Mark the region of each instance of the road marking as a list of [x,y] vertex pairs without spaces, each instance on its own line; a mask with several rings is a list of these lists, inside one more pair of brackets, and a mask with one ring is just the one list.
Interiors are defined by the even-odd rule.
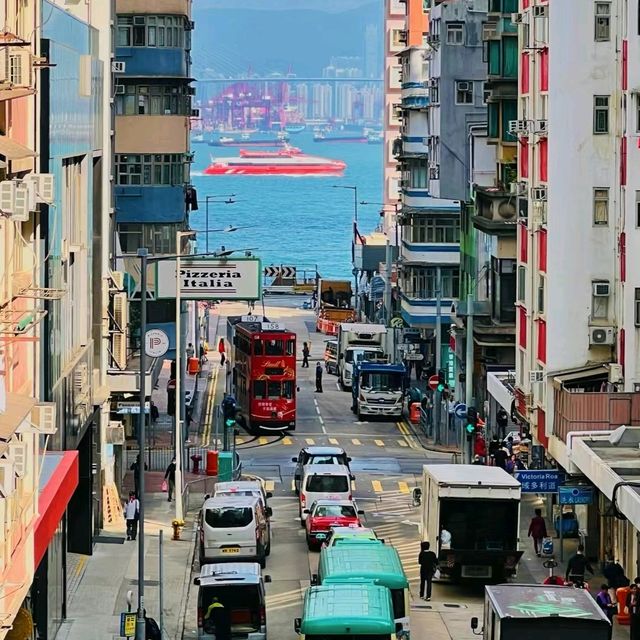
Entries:
[[376,439],[375,438],[374,442],[377,446],[382,447],[386,446],[385,445],[385,444],[382,440]]
[[361,441],[359,439],[355,438],[354,437],[351,441],[353,445],[361,445]]
[[409,487],[407,483],[399,480],[398,485],[399,489],[401,493],[406,494],[410,493]]
[[315,440],[312,438],[305,438],[305,442],[309,445],[313,445],[315,444]]
[[408,435],[408,432],[404,424],[402,423],[396,423],[397,426],[400,432],[404,435]]
[[371,481],[373,490],[375,493],[382,493],[383,491],[382,485],[380,481],[378,480],[373,480]]
[[212,378],[210,381],[208,391],[208,397],[205,422],[205,426],[201,441],[203,446],[206,447],[210,444],[211,430],[213,419],[214,405],[218,376],[218,370],[216,367]]
[[293,441],[291,437],[286,436],[286,437],[283,438],[282,443],[284,445],[292,445],[293,443]]
[[272,480],[266,480],[264,483],[265,491],[273,492],[275,488],[275,482]]
[[262,436],[258,438],[258,441],[260,445],[263,445],[268,443],[268,439],[266,436]]
[[400,439],[398,440],[397,441],[398,445],[402,447],[407,447],[409,446],[407,442],[405,440],[401,439]]
[[329,443],[333,445],[338,445],[339,443],[339,441],[337,439],[333,438],[329,438]]
[[238,436],[236,438],[236,444],[243,444],[245,441],[246,440],[242,437]]

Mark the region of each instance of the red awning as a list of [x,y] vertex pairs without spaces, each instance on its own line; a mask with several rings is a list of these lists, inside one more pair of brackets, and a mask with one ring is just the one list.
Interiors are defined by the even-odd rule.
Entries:
[[39,495],[39,516],[35,526],[34,554],[35,568],[39,565],[73,495],[78,484],[79,478],[79,460],[77,451],[47,452],[43,458],[42,463],[44,467],[41,477],[41,483]]

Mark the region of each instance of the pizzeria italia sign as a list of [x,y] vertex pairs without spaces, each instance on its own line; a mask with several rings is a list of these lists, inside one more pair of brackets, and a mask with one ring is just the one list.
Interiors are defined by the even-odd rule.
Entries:
[[261,264],[259,258],[215,259],[203,259],[185,258],[180,260],[180,273],[176,273],[176,261],[163,261],[158,263],[157,284],[157,298],[175,298],[177,289],[176,277],[179,281],[181,298],[185,300],[256,300],[261,298]]

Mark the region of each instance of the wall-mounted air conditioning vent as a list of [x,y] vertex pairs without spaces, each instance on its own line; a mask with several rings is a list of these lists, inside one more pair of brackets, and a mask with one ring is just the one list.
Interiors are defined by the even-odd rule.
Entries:
[[116,60],[112,61],[111,66],[112,73],[125,73],[126,67],[126,63],[122,61],[114,61]]
[[592,295],[595,297],[608,297],[610,294],[610,283],[606,281],[599,282],[592,282]]
[[547,200],[547,187],[535,187],[531,189],[531,197],[533,201],[538,202],[542,202]]
[[544,375],[543,371],[539,370],[534,370],[536,371],[530,371],[529,374],[529,382],[533,384],[534,383],[540,383],[544,381]]
[[589,328],[590,336],[590,345],[595,346],[600,346],[613,345],[615,341],[615,331],[614,327],[596,327],[592,326]]

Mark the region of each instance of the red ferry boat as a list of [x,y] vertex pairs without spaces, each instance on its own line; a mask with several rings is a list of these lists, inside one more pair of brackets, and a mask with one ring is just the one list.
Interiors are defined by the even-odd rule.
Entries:
[[203,171],[204,175],[315,175],[338,176],[342,175],[346,167],[346,163],[342,161],[307,155],[301,152],[300,149],[289,147],[280,151],[269,152],[240,150],[240,157],[228,157],[212,159],[211,165]]

